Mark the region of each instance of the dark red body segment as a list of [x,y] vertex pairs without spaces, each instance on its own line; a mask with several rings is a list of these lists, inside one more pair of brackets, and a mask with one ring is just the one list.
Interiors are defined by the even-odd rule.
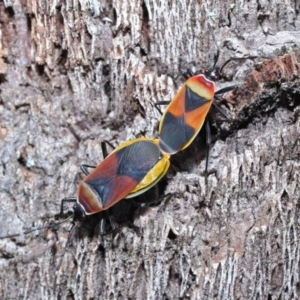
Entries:
[[92,214],[107,209],[128,195],[143,179],[161,158],[161,154],[157,145],[150,141],[146,140],[140,140],[118,150],[118,149],[110,155],[87,176],[84,179],[80,185],[78,191],[78,201],[83,207],[87,215],[88,214]]

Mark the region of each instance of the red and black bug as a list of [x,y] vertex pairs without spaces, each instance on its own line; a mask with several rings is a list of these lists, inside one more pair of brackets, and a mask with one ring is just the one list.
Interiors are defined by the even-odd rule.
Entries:
[[168,155],[162,154],[158,146],[158,141],[145,138],[139,138],[122,144],[118,147],[100,164],[89,174],[85,166],[82,168],[86,175],[87,175],[79,185],[77,198],[66,198],[62,200],[62,211],[64,202],[71,201],[78,202],[75,206],[74,210],[78,219],[83,219],[87,215],[98,213],[109,208],[124,198],[129,198],[134,197],[146,191],[154,185],[164,176],[170,165]]
[[[139,138],[124,143],[119,146],[96,167],[86,165],[82,165],[81,168],[86,175],[79,185],[77,193],[77,197],[72,197],[64,198],[61,202],[60,216],[64,214],[64,205],[68,202],[75,202],[73,209],[73,214],[65,220],[43,227],[27,230],[22,233],[25,234],[38,230],[49,228],[62,223],[73,217],[73,225],[69,233],[67,244],[69,241],[79,221],[83,221],[90,215],[94,215],[106,211],[112,206],[123,199],[132,198],[146,191],[156,184],[166,173],[170,165],[169,155],[162,153],[158,145],[159,141],[157,139]],[[66,245],[60,261],[57,267],[59,269],[62,259],[68,245]],[[21,235],[19,234],[3,236],[0,238],[15,237]],[[102,147],[104,156],[108,155],[103,142]],[[95,168],[89,174],[88,168]],[[115,225],[111,224],[112,230],[116,229]]]

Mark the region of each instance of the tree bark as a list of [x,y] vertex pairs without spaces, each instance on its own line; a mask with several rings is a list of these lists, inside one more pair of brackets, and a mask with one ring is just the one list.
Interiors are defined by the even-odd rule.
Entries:
[[300,65],[299,47],[300,5],[299,1],[177,1],[155,0],[69,1],[6,0],[0,3],[1,28],[0,61],[0,205],[0,236],[23,232],[24,228],[48,225],[60,209],[60,198],[74,196],[82,175],[78,167],[83,163],[96,165],[103,160],[100,142],[107,139],[115,145],[140,136],[157,137],[160,115],[153,105],[158,100],[171,100],[184,80],[180,74],[188,68],[198,72],[212,67],[217,48],[208,23],[210,23],[221,53],[218,65],[233,57],[259,56],[257,60],[247,59],[233,62],[224,68],[225,80],[216,83],[218,88],[238,84],[239,88],[227,96],[220,106],[231,116],[232,122],[223,122],[220,115],[212,113],[212,129],[216,136],[210,150],[208,185],[204,181],[205,146],[202,134],[184,151],[171,158],[173,166],[164,180],[144,197],[153,200],[159,194],[171,193],[170,197],[153,206],[135,210],[123,201],[115,210],[129,216],[140,229],[138,233],[126,226],[111,235],[99,236],[98,225],[93,232],[77,228],[58,272],[56,267],[65,246],[70,226],[68,222],[58,227],[13,238],[0,239],[0,299],[284,299],[300,298],[300,256],[299,185],[300,152],[299,87]]

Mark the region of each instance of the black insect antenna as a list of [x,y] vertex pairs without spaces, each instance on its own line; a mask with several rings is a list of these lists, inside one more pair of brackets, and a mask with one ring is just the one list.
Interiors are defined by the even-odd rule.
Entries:
[[221,78],[221,74],[220,69],[217,65],[217,63],[219,59],[220,53],[220,49],[218,45],[210,23],[208,23],[208,27],[212,36],[217,49],[217,52],[214,58],[214,62],[213,67],[205,71],[205,76],[209,79],[213,81],[215,81]]
[[214,63],[212,68],[215,68],[219,59],[220,53],[220,49],[217,43],[213,30],[209,22],[208,25],[208,26],[212,36],[217,49],[217,52],[214,58]]
[[38,231],[46,229],[52,228],[65,222],[73,218],[73,215],[72,215],[61,221],[50,224],[46,226],[38,227],[33,228],[25,230],[21,233],[15,234],[11,234],[3,236],[0,236],[0,239],[16,237],[23,235],[28,234],[30,233],[38,230]]
[[65,219],[61,221],[50,224],[46,226],[40,227],[35,228],[24,231],[23,234],[27,234],[34,231],[39,230],[47,229],[52,228],[58,225],[62,225],[60,224],[64,223],[69,220],[74,216],[72,215],[71,215]]
[[[11,234],[3,236],[0,236],[0,239],[17,237],[22,235],[23,234],[28,234],[37,230],[39,231],[42,230],[52,228],[58,225],[60,225],[73,218],[74,218],[74,214],[71,215],[62,221],[56,222],[46,226],[38,227],[26,230],[21,233],[15,234]],[[58,264],[56,268],[58,271],[62,263],[62,261],[67,249],[71,238],[78,224],[78,222],[74,222],[73,220],[73,224],[69,232],[68,238],[62,254]]]
[[[258,56],[245,56],[243,57],[234,57],[230,58],[224,63],[220,69],[220,74],[223,74],[223,70],[226,65],[232,61],[240,61],[248,59],[255,59],[260,57]],[[260,58],[267,58],[269,57],[265,57],[263,56]]]
[[[216,66],[219,59],[220,53],[220,49],[218,45],[212,28],[210,24],[211,23],[208,23],[208,27],[209,29],[217,49],[217,52],[214,58],[214,62],[213,67],[205,71],[205,76],[209,79],[213,81],[220,80],[223,76],[223,71],[225,67],[226,66],[232,61],[240,61],[248,59],[255,59],[259,57],[260,56],[252,56],[238,57],[234,57],[230,58],[220,67]],[[265,58],[269,59],[269,57],[263,57],[261,58]]]

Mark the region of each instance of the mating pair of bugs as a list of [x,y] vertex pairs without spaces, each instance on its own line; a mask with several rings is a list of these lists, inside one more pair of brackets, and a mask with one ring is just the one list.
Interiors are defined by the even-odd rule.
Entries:
[[[177,93],[172,101],[161,101],[155,105],[168,105],[161,119],[158,139],[140,138],[125,142],[118,147],[108,156],[105,142],[102,143],[102,148],[105,159],[96,167],[85,165],[80,166],[86,176],[79,185],[76,197],[64,198],[61,202],[61,208],[60,215],[63,215],[65,203],[74,202],[73,215],[60,222],[52,225],[34,229],[41,229],[48,228],[61,223],[73,217],[73,225],[70,231],[67,243],[57,269],[59,268],[68,243],[79,221],[84,221],[87,216],[96,214],[106,210],[123,199],[132,198],[145,192],[157,183],[166,173],[170,165],[170,156],[184,149],[190,145],[204,124],[207,115],[212,105],[215,105],[213,101],[218,95],[223,94],[237,87],[233,85],[215,92],[215,81],[222,77],[222,71],[224,67],[231,59],[225,62],[222,68],[216,67],[220,52],[218,46],[213,67],[202,75],[196,75],[189,71],[187,80]],[[209,149],[210,135],[209,125],[206,121],[207,150]],[[216,106],[218,111],[228,118],[224,112]],[[26,234],[34,230],[28,230],[22,233]],[[11,238],[20,234],[5,236]],[[94,168],[89,174],[88,168]],[[111,225],[113,230],[116,225]],[[206,172],[208,161],[206,160]],[[213,35],[216,46],[217,44]]]

